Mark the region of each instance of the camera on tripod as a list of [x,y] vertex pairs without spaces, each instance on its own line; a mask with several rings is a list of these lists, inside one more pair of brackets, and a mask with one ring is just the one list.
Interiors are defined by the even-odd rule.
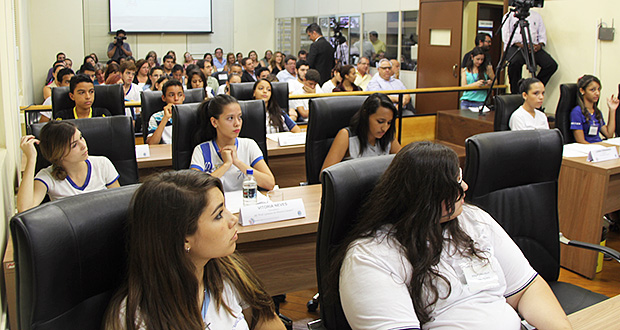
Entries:
[[510,0],[509,2],[509,6],[514,7],[520,8],[521,7],[525,7],[529,8],[536,7],[542,8],[544,4],[544,0]]

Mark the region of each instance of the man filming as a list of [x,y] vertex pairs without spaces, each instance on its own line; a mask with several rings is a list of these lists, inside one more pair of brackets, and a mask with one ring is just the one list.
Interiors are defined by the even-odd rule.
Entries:
[[124,42],[127,39],[125,30],[120,29],[116,31],[116,35],[113,42],[109,44],[107,54],[110,59],[119,63],[121,58],[125,58],[131,56],[132,56],[132,52],[128,43]]

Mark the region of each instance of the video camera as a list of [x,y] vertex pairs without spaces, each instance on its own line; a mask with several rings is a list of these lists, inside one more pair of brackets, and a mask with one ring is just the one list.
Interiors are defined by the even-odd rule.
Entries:
[[117,44],[123,44],[124,40],[125,40],[128,38],[125,36],[118,37],[120,36],[115,36],[114,38],[117,42]]

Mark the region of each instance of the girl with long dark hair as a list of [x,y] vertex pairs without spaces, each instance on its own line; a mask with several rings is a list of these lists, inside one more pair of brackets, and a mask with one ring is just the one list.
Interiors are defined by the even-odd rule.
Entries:
[[264,79],[260,79],[253,85],[253,98],[257,100],[262,100],[265,102],[266,118],[266,129],[267,133],[289,132],[298,133],[302,131],[295,123],[279,106],[276,100],[275,92],[270,81]]
[[[470,58],[467,59],[466,67],[461,70],[461,86],[470,86],[481,87],[489,84],[494,77],[494,74],[492,68],[488,63],[488,59],[486,58],[486,54],[483,49],[479,47],[476,47],[472,50]],[[470,107],[478,107],[482,106],[486,98],[487,92],[484,90],[477,90],[475,91],[464,91],[461,100],[461,109],[466,109]]]
[[402,148],[395,136],[395,129],[393,122],[397,115],[397,111],[391,100],[384,94],[376,93],[369,96],[362,105],[360,109],[351,119],[350,126],[342,129],[337,134],[323,163],[322,170],[341,161],[348,155],[351,158],[367,157],[397,153]]
[[238,219],[225,208],[222,184],[217,178],[206,174],[188,170],[173,172],[164,172],[148,179],[134,194],[131,213],[128,224],[128,268],[127,281],[112,299],[105,320],[105,329],[115,330],[194,329],[268,329],[281,330],[285,327],[275,314],[273,302],[262,286],[260,281],[245,260],[235,253]]
[[334,267],[328,282],[327,299],[340,299],[348,322],[355,329],[521,329],[521,316],[538,329],[571,329],[570,323],[546,282],[534,271],[517,246],[493,218],[479,208],[464,204],[464,197],[468,186],[463,180],[456,153],[447,147],[429,142],[416,142],[405,146],[395,157],[370,194],[360,210],[359,220],[333,256]]
[[234,97],[223,94],[202,103],[199,108],[200,116],[199,129],[195,137],[195,142],[207,141],[197,145],[194,149],[191,161],[190,169],[206,172],[222,180],[224,191],[233,191],[242,190],[243,179],[247,169],[254,169],[254,177],[259,187],[269,190],[273,189],[275,182],[273,175],[265,161],[261,150],[255,141],[249,138],[240,138],[239,134],[243,123],[240,105]]
[[608,123],[606,124],[601,112],[598,108],[598,102],[600,97],[601,83],[599,79],[592,75],[585,75],[578,79],[577,85],[579,89],[578,96],[578,104],[571,112],[571,124],[570,129],[572,130],[575,140],[579,143],[593,143],[602,141],[600,134],[601,133],[607,138],[611,138],[614,136],[616,123],[616,110],[620,102],[616,96],[612,95],[608,98],[607,102],[609,110],[608,117]]

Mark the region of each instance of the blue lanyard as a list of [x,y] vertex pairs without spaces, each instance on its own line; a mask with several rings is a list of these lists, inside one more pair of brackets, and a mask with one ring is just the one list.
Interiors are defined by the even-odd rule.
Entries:
[[210,301],[210,296],[205,288],[205,296],[203,302],[202,311],[202,315],[203,321],[205,325],[205,329],[210,329],[209,327],[210,323],[207,323],[207,316],[206,318],[208,308]]

